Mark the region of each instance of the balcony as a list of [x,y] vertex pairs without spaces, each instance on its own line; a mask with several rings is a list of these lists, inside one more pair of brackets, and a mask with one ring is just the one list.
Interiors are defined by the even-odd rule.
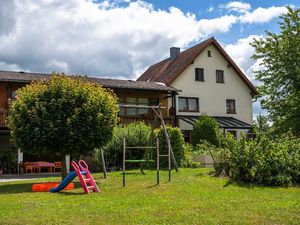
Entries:
[[[120,124],[128,124],[134,122],[138,122],[142,121],[156,128],[160,126],[161,125],[161,121],[155,116],[151,115],[143,115],[137,116],[139,115],[135,116],[120,116]],[[0,128],[7,128],[8,126],[8,110],[6,109],[0,109]],[[165,124],[170,124],[172,125],[174,121],[174,116],[164,117]]]

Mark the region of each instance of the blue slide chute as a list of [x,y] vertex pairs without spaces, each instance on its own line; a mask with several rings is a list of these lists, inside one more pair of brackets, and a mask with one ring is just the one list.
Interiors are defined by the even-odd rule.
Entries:
[[48,192],[52,192],[53,193],[61,191],[66,188],[67,185],[72,182],[73,179],[77,176],[75,171],[73,171],[69,173],[56,188],[49,189],[51,190]]

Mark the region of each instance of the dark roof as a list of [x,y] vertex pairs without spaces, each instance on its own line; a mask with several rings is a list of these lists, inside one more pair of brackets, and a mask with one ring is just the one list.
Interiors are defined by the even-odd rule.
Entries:
[[[217,116],[213,116],[213,117],[219,124],[221,128],[230,129],[250,129],[254,127],[252,125],[237,119],[232,117],[225,117]],[[178,119],[180,119],[192,125],[198,120],[199,116],[178,116]]]
[[168,58],[149,67],[137,80],[140,81],[153,81],[165,83],[166,85],[170,85],[189,65],[193,63],[197,56],[208,46],[212,44],[216,47],[219,52],[225,57],[228,62],[246,84],[250,88],[254,94],[259,94],[256,88],[241,70],[234,62],[217,41],[213,37],[206,40],[186,50],[181,52],[173,62]]
[[[130,89],[141,90],[158,91],[167,92],[172,91],[177,92],[180,91],[176,89],[165,85],[154,82],[134,81],[129,80],[111,79],[102,78],[90,77],[85,76],[89,81],[101,84],[103,87],[115,89]],[[19,72],[7,71],[0,71],[0,81],[10,82],[29,83],[33,81],[42,80],[49,80],[51,76],[50,74],[36,73]]]

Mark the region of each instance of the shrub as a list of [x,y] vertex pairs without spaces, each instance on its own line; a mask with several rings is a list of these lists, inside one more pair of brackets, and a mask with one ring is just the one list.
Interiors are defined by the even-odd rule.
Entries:
[[198,143],[199,144],[204,141],[206,141],[215,146],[219,147],[220,143],[219,137],[220,135],[219,126],[216,120],[206,115],[201,115],[197,121],[195,122],[194,127],[192,133],[192,143],[194,147],[196,147]]
[[246,182],[251,182],[269,185],[291,185],[300,181],[300,140],[293,137],[289,134],[276,138],[272,140],[268,137],[264,137],[262,136],[258,139],[247,141],[243,135],[236,145],[231,149],[230,166],[230,176],[235,180]]
[[[151,135],[151,127],[143,122],[136,122],[126,125],[121,125],[114,128],[113,133],[113,137],[111,141],[103,148],[106,162],[108,167],[114,167],[119,168],[122,164],[122,154],[123,138],[126,138],[126,146],[155,146],[155,144],[152,140]],[[141,159],[145,157],[145,150],[141,149],[126,149],[126,157],[129,159]],[[153,157],[155,157],[156,151],[151,149]]]
[[[167,126],[167,131],[169,135],[170,140],[173,152],[177,163],[180,165],[181,160],[184,158],[184,138],[179,128],[175,127]],[[159,138],[160,142],[160,150],[161,154],[167,154],[168,152],[168,147],[162,127],[155,129],[154,134],[155,134],[155,138]],[[163,164],[167,165],[166,163]],[[164,162],[164,160],[161,161]]]
[[186,143],[185,143],[183,147],[183,157],[180,162],[180,166],[186,168],[196,168],[198,165],[198,163],[193,162],[193,148],[190,144]]

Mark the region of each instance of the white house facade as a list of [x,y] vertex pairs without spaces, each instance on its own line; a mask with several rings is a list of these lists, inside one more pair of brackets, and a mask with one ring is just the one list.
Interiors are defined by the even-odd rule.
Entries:
[[170,58],[151,66],[138,80],[161,82],[180,90],[182,91],[176,96],[176,112],[177,124],[180,128],[185,133],[186,139],[191,139],[191,133],[194,122],[198,119],[201,114],[206,114],[215,118],[219,123],[224,133],[230,132],[239,139],[241,132],[249,133],[252,127],[253,116],[252,105],[252,99],[257,93],[256,89],[238,67],[213,37],[191,48],[181,52],[179,48],[170,48]]

